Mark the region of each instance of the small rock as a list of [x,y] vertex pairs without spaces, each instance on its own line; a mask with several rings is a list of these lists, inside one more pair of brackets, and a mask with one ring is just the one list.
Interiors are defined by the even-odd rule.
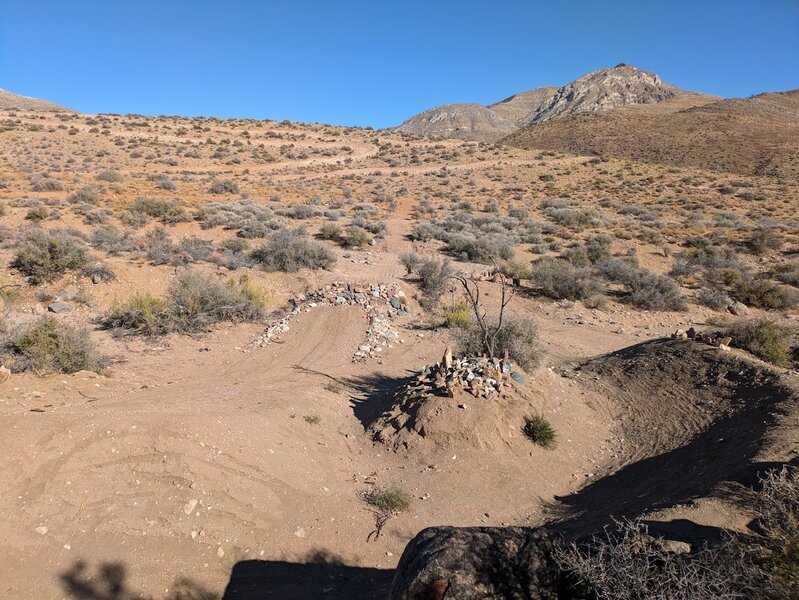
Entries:
[[70,306],[67,302],[56,301],[48,305],[48,311],[55,313],[60,313],[65,312],[70,310]]
[[78,295],[79,291],[77,287],[73,285],[69,285],[58,295],[57,300],[64,302],[72,300]]
[[196,507],[198,503],[198,499],[191,499],[186,504],[183,509],[185,514],[189,515],[193,512]]
[[36,528],[35,527],[35,531],[41,535],[43,535],[47,534],[48,530],[49,529],[45,526],[41,526]]
[[750,314],[750,312],[747,306],[741,302],[735,301],[727,307],[728,312],[736,316],[746,316]]

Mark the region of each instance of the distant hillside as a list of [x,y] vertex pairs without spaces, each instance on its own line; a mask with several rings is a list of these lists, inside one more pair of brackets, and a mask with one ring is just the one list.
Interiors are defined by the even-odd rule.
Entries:
[[59,111],[74,112],[73,110],[56,104],[30,97],[14,94],[0,88],[0,110],[44,111]]
[[558,90],[556,87],[542,87],[519,93],[488,107],[508,120],[518,126],[522,125],[524,121],[529,115],[533,114],[552,99]]
[[464,103],[440,106],[416,115],[397,128],[400,132],[419,136],[453,138],[476,141],[495,141],[515,131],[517,127],[510,121],[497,112],[477,103]]
[[543,87],[519,93],[497,103],[487,106],[476,104],[455,104],[434,108],[413,116],[395,129],[401,132],[417,136],[444,137],[484,141],[496,141],[520,127],[585,112],[602,112],[632,104],[658,103],[686,95],[691,93],[665,83],[655,74],[621,63],[614,68],[595,71],[559,88]]
[[644,106],[629,106],[610,112],[575,115],[529,126],[510,135],[503,143],[516,147],[605,156],[684,166],[692,166],[751,175],[768,175],[793,178],[799,178],[799,90],[762,94],[746,99],[711,100],[705,96],[683,96],[657,104]]

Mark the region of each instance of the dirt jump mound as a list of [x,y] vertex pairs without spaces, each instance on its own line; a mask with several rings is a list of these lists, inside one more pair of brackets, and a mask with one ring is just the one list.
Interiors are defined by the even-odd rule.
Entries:
[[590,530],[607,523],[610,517],[637,516],[648,511],[669,507],[718,492],[731,482],[753,484],[760,473],[780,462],[790,460],[791,447],[785,445],[785,415],[793,411],[797,401],[796,391],[776,372],[765,366],[704,343],[687,340],[653,340],[590,360],[579,369],[580,378],[608,399],[618,422],[624,449],[617,463],[609,465],[603,478],[560,500],[557,509],[573,530]]
[[373,439],[396,451],[414,449],[461,451],[471,448],[494,450],[509,446],[523,437],[521,429],[524,415],[530,411],[531,403],[525,396],[524,384],[525,376],[514,368],[508,360],[480,358],[453,358],[449,348],[441,362],[424,368],[421,373],[392,392],[389,407],[369,425],[368,430]]

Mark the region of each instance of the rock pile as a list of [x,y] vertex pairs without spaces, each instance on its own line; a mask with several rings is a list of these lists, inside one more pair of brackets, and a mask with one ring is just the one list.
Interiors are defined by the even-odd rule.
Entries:
[[512,381],[523,383],[524,376],[512,370],[512,366],[509,358],[491,360],[485,357],[465,357],[458,359],[453,358],[451,348],[447,347],[442,360],[431,366],[425,366],[412,386],[413,391],[421,395],[435,394],[442,391],[448,396],[453,398],[465,391],[476,397],[490,398],[495,395],[501,396],[512,388]]
[[264,347],[289,330],[289,321],[300,312],[308,312],[320,306],[339,306],[344,305],[359,306],[365,310],[369,319],[369,325],[365,342],[361,344],[351,360],[358,362],[377,356],[386,348],[403,341],[393,324],[394,317],[406,315],[406,296],[397,284],[377,284],[365,285],[343,282],[334,282],[316,291],[298,294],[290,300],[292,307],[291,311],[283,317],[270,323],[260,337],[254,342],[252,346]]
[[716,332],[710,332],[702,333],[697,331],[692,327],[686,331],[679,329],[674,332],[671,336],[672,339],[690,339],[695,341],[707,343],[709,345],[715,346],[722,350],[728,350],[732,341],[732,337],[724,336]]

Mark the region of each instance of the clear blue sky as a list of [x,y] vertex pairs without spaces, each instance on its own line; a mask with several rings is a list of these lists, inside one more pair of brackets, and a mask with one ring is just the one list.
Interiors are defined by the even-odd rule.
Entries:
[[536,86],[563,84],[589,71],[623,62],[655,72],[672,84],[728,97],[799,87],[799,0],[588,1],[358,0],[273,1],[67,0],[0,0],[0,88],[60,103],[88,113],[104,112],[286,119],[382,127],[397,124],[415,112],[443,103],[469,101],[488,103]]

